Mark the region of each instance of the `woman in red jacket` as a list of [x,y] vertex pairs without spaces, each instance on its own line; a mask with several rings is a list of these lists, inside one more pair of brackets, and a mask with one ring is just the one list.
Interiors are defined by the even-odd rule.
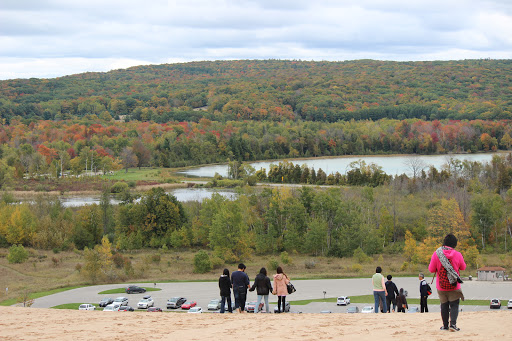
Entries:
[[456,324],[459,310],[459,305],[460,299],[464,300],[461,288],[460,270],[466,270],[466,265],[464,259],[461,253],[455,250],[457,243],[457,238],[451,233],[444,238],[443,246],[439,248],[433,253],[429,267],[431,273],[437,272],[437,278],[436,285],[441,305],[441,315],[443,323],[441,330],[460,331]]

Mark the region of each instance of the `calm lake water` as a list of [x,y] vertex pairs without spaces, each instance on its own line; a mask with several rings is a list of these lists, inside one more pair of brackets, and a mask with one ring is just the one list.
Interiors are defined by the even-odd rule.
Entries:
[[[435,155],[411,155],[389,156],[367,156],[326,158],[304,159],[292,159],[286,160],[296,164],[301,165],[305,164],[310,168],[317,170],[321,168],[327,175],[338,172],[341,174],[345,174],[349,168],[350,163],[360,160],[364,160],[368,164],[373,163],[382,167],[383,171],[390,175],[404,174],[412,175],[412,170],[406,165],[406,160],[413,158],[419,158],[428,166],[432,165],[438,169],[451,158],[462,160],[466,160],[482,162],[489,162],[496,153],[482,153],[480,154],[457,154]],[[228,177],[228,169],[227,165],[211,165],[188,170],[180,173],[188,176],[199,177],[212,177],[217,173],[224,177]],[[250,164],[257,170],[264,168],[268,171],[271,164],[277,164],[284,160],[273,160],[275,161],[255,162]]]
[[[227,198],[232,199],[236,198],[236,194],[234,191],[224,190],[220,190],[204,188],[181,188],[166,192],[174,195],[179,202],[197,201],[201,202],[205,199],[210,198],[215,192]],[[86,205],[96,204],[100,204],[100,197],[99,195],[95,197],[64,197],[60,198],[60,199],[64,207],[78,207]],[[111,198],[111,203],[115,205],[120,203],[120,201]]]

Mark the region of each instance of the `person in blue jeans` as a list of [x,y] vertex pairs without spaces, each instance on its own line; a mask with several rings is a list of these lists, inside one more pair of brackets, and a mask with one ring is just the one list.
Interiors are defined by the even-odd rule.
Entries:
[[377,313],[379,312],[379,299],[382,303],[383,312],[387,312],[386,297],[387,293],[384,276],[382,274],[382,269],[379,265],[376,269],[376,273],[372,277],[373,290],[375,305],[374,312]]
[[255,309],[255,313],[260,312],[260,306],[263,298],[264,302],[266,313],[270,313],[269,307],[269,303],[268,301],[269,295],[273,290],[270,279],[267,275],[267,271],[265,267],[261,268],[259,273],[254,280],[253,285],[249,291],[257,290],[257,305]]

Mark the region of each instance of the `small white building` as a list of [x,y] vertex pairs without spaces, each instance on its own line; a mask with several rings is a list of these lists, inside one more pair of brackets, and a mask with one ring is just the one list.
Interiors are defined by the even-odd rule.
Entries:
[[501,267],[484,267],[477,269],[477,276],[479,281],[503,281],[505,278],[505,269]]

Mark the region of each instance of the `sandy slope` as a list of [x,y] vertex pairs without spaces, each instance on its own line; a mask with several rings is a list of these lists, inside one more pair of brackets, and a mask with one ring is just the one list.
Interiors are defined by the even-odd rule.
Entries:
[[441,324],[439,313],[417,314],[274,314],[181,314],[175,313],[113,312],[41,309],[35,308],[0,307],[0,340],[200,340],[224,339],[229,340],[284,340],[340,340],[410,340],[414,339],[441,340],[479,340],[512,339],[509,328],[512,317],[512,311],[464,312],[460,314],[459,322],[460,332],[439,331]]

